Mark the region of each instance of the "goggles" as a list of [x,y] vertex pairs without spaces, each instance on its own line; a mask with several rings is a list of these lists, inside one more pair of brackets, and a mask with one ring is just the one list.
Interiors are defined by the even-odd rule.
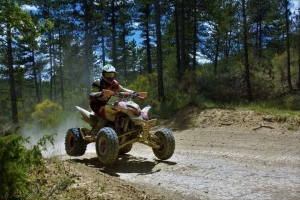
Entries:
[[115,78],[115,73],[113,72],[107,72],[103,74],[105,78],[111,79]]

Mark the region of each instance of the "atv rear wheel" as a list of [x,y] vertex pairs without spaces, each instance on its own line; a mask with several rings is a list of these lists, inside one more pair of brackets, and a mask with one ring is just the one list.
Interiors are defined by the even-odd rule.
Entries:
[[122,155],[123,155],[131,151],[132,147],[132,144],[129,144],[125,146],[124,147],[119,149],[119,153],[117,154]]
[[159,148],[152,148],[153,152],[158,159],[164,160],[168,159],[173,155],[175,148],[175,141],[174,137],[172,133],[169,129],[165,128],[160,128],[162,129],[158,129],[154,134],[156,136],[154,140],[155,140],[156,144],[157,144],[161,147]]
[[118,138],[116,133],[113,129],[108,127],[104,127],[98,132],[96,140],[96,152],[99,159],[102,164],[109,165],[114,163],[118,156],[119,144]]
[[65,139],[65,147],[66,153],[70,156],[80,156],[84,155],[85,152],[87,147],[88,142],[83,139],[80,133],[80,129],[78,128],[72,128],[68,130]]

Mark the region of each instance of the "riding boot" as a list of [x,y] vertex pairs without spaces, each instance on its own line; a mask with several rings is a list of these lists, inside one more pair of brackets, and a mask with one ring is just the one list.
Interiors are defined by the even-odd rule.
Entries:
[[91,136],[96,136],[96,135],[99,131],[99,130],[105,126],[107,122],[107,121],[101,118],[100,119],[96,125],[92,128],[91,133],[90,131]]

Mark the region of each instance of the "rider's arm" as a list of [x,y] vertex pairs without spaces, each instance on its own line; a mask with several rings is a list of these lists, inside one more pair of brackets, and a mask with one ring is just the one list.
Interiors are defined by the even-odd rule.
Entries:
[[114,84],[112,88],[111,88],[113,91],[118,93],[119,92],[128,92],[134,95],[138,96],[138,93],[132,90],[125,88],[121,85],[115,80],[114,79]]
[[92,92],[91,94],[90,92],[90,97],[97,98],[101,96],[102,94],[102,92]]
[[125,88],[121,86],[122,87],[120,92],[128,92],[132,94],[134,96],[139,96],[139,94],[135,91]]
[[95,79],[92,85],[92,89],[91,87],[92,92],[97,92],[101,91],[100,84],[101,86],[100,81],[102,80],[98,79]]
[[135,91],[125,88],[122,87],[122,91],[127,92],[133,93]]
[[134,93],[134,91],[129,89],[125,88],[121,85],[115,80],[114,81],[114,85],[112,89],[113,91],[120,92],[127,92]]

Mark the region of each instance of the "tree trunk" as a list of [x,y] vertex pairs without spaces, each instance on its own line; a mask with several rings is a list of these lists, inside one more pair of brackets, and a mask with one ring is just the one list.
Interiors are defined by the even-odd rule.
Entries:
[[[106,64],[105,56],[106,58],[105,49],[105,38],[103,34],[101,37],[101,43],[102,53],[101,58],[103,66]],[[104,30],[102,26],[101,28],[102,32],[105,32],[102,30]]]
[[164,95],[164,89],[163,78],[162,59],[162,48],[161,39],[161,35],[160,12],[160,2],[159,0],[155,0],[155,10],[156,18],[155,17],[156,24],[156,29],[157,47],[157,63],[158,81],[158,100],[163,103],[164,103],[165,100]]
[[185,35],[185,7],[184,0],[182,0],[180,4],[181,9],[180,14],[180,21],[181,27],[180,31],[181,41],[180,46],[181,44],[181,71],[184,73],[186,69],[186,56]]
[[60,77],[60,89],[61,95],[62,107],[64,107],[64,100],[65,102],[64,95],[64,85],[63,72],[62,57],[62,47],[61,34],[59,29],[59,61]]
[[178,81],[180,81],[182,72],[181,71],[181,67],[180,50],[180,45],[179,30],[179,26],[178,13],[179,15],[178,10],[178,3],[177,0],[174,6],[175,6],[175,31],[176,47],[176,61],[178,77]]
[[216,50],[214,60],[214,64],[213,62],[214,68],[214,74],[217,74],[217,70],[219,55],[219,45],[220,43],[219,34],[217,31],[217,35],[216,40],[217,40],[216,43]]
[[117,67],[117,62],[116,41],[116,26],[115,9],[115,3],[114,5],[115,1],[113,0],[112,0],[111,5],[112,19],[111,17],[112,31],[112,59],[113,65],[116,69]]
[[17,101],[15,87],[14,73],[13,62],[12,43],[12,38],[10,25],[8,23],[7,28],[7,54],[8,62],[9,74],[10,92],[11,104],[12,118],[12,122],[15,124],[19,123],[18,122],[18,118],[17,116],[18,112],[17,105]]
[[257,1],[258,7],[257,15],[256,18],[257,16],[256,27],[256,40],[255,44],[256,50],[256,55],[259,59],[258,58],[259,62],[261,61],[262,53],[262,20],[261,5],[262,7],[260,0]]
[[[300,91],[300,25],[298,28],[298,88]],[[300,8],[299,10],[299,16],[300,14]]]
[[287,0],[285,0],[285,16],[286,32],[286,40],[287,56],[287,76],[288,86],[289,90],[292,90],[293,89],[291,81],[291,77],[290,64],[290,46],[289,39],[290,41],[289,30],[289,11],[288,7],[289,1]]
[[122,63],[124,71],[124,77],[127,78],[127,63],[126,65],[127,61],[126,42],[126,32],[125,34],[126,28],[124,23],[123,26],[123,31],[121,35],[122,38],[119,39],[122,40],[122,48],[123,54],[122,59]]
[[149,23],[150,15],[150,7],[147,3],[146,20],[147,18],[146,27],[146,46],[147,62],[147,66],[148,74],[151,74],[152,73],[152,69],[151,54],[150,36],[150,27]]
[[85,72],[86,74],[85,79],[85,83],[87,90],[86,96],[88,99],[91,91],[90,75],[91,76],[90,68],[89,55],[89,46],[90,42],[89,33],[89,16],[90,8],[89,10],[88,0],[85,0],[84,3],[84,9],[85,7],[84,14],[84,56]]
[[242,6],[243,24],[243,30],[244,34],[243,38],[244,44],[244,56],[245,74],[246,72],[245,76],[247,88],[247,97],[250,102],[253,100],[252,93],[250,77],[250,67],[248,55],[248,31],[247,24],[246,13],[246,9],[245,0],[242,0]]
[[53,64],[52,60],[53,62],[52,56],[53,58],[52,49],[52,45],[51,30],[49,33],[49,54],[50,70],[50,91],[49,98],[51,102],[53,99]]
[[57,99],[57,87],[56,89],[57,82],[57,78],[56,74],[57,68],[57,61],[56,63],[57,58],[54,52],[55,52],[55,46],[54,44],[52,49],[53,53],[53,75],[52,73],[53,81],[53,101],[56,101]]
[[37,71],[35,61],[35,55],[34,50],[31,51],[32,55],[33,68],[34,82],[35,88],[37,100],[37,103],[40,103],[41,101],[41,95],[40,95],[38,82]]
[[193,17],[194,15],[193,20],[194,25],[193,34],[193,64],[192,69],[194,70],[196,69],[197,61],[196,63],[197,47],[197,39],[198,41],[197,32],[197,18],[198,14],[197,9],[198,8],[197,1],[193,2],[195,3],[194,6],[195,6],[194,9],[195,9],[194,12]]

